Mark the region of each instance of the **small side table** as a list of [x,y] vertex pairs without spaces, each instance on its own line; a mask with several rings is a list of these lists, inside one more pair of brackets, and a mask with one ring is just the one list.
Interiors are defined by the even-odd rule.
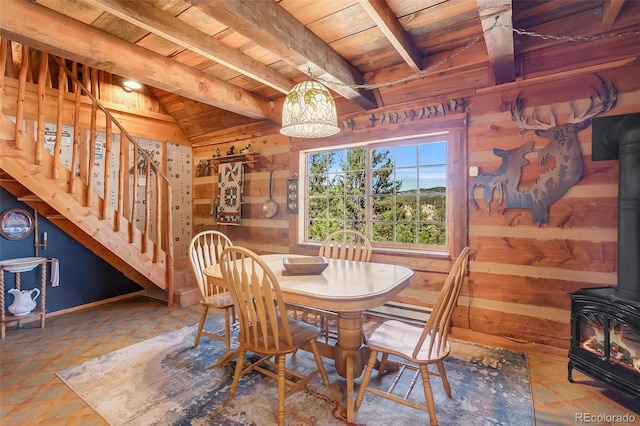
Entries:
[[[6,326],[8,323],[17,322],[18,327],[21,327],[23,322],[27,322],[39,318],[40,320],[40,328],[44,328],[45,324],[46,302],[46,281],[47,269],[46,264],[53,261],[57,262],[57,259],[44,257],[31,257],[2,260],[0,262],[0,290],[0,305],[2,308],[0,311],[0,339],[4,339]],[[39,266],[41,269],[39,310],[35,310],[25,315],[16,316],[6,312],[5,307],[5,299],[4,278],[5,272],[15,273],[15,288],[21,290],[21,272],[27,272]]]

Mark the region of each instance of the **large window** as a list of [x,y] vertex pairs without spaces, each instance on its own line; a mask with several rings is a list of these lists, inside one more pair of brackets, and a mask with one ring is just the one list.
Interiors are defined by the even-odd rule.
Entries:
[[447,176],[449,133],[440,134],[390,142],[381,142],[303,151],[301,158],[301,176],[306,194],[303,207],[305,241],[322,241],[328,233],[338,229],[353,229],[364,233],[371,241],[374,246],[383,247],[447,250],[449,238],[448,220],[449,192]]

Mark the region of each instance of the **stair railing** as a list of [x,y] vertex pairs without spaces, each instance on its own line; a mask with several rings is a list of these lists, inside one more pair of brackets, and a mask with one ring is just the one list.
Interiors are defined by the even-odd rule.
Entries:
[[[58,66],[58,85],[56,129],[51,176],[57,179],[59,175],[64,108],[64,95],[68,77],[73,81],[75,97],[71,170],[68,186],[68,193],[77,193],[76,166],[80,168],[80,180],[83,184],[85,206],[90,207],[94,204],[94,177],[96,172],[94,162],[96,148],[98,108],[105,114],[104,175],[104,187],[101,195],[102,205],[99,213],[101,221],[108,219],[110,208],[109,198],[112,187],[109,168],[113,145],[113,124],[120,130],[120,149],[118,163],[117,198],[115,205],[112,225],[114,232],[120,232],[123,220],[128,223],[127,233],[130,245],[135,243],[136,231],[138,192],[142,192],[142,211],[139,249],[143,254],[148,252],[148,239],[153,245],[152,262],[157,264],[164,249],[165,261],[166,289],[170,306],[174,304],[173,289],[173,271],[172,200],[171,183],[146,152],[94,95],[97,90],[97,78],[92,78],[93,93],[77,77],[77,63],[73,63],[73,71],[69,70],[63,60],[52,55]],[[45,139],[45,101],[49,54],[41,51],[38,75],[37,134],[34,156],[34,164],[41,165]],[[30,55],[28,46],[22,45],[22,59],[19,75],[18,99],[16,105],[16,122],[15,149],[24,150],[24,140],[28,130],[23,123],[28,69]],[[82,140],[80,131],[81,97],[83,91],[91,101],[91,118],[88,153]],[[8,40],[0,39],[0,59],[6,58],[9,47]],[[4,79],[6,60],[2,60],[0,66],[0,80]],[[138,191],[142,179],[140,173],[144,173],[144,190]],[[132,164],[132,180],[127,172],[128,164]],[[152,215],[155,219],[153,235],[149,233],[152,227]],[[131,159],[129,153],[130,146],[133,153]]]

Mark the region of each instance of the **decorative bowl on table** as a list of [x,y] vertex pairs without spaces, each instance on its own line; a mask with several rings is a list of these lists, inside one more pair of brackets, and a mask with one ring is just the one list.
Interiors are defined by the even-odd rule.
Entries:
[[312,257],[283,257],[283,265],[287,273],[293,275],[315,275],[320,274],[325,270],[328,265],[327,260],[321,256],[316,256]]

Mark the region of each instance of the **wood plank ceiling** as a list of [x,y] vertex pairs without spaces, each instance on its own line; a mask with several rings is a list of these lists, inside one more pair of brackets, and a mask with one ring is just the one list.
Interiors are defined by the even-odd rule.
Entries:
[[[92,0],[2,0],[0,7],[0,35],[147,85],[193,143],[204,140],[206,136],[258,122],[278,123],[283,97],[294,84],[307,78],[309,72],[330,88],[336,97],[340,115],[413,100],[416,92],[434,97],[450,97],[478,89],[541,76],[566,68],[573,69],[627,59],[637,48],[629,47],[592,58],[587,43],[580,43],[514,34],[511,27],[553,35],[588,36],[638,30],[640,26],[640,2],[627,0],[565,0],[561,1],[495,0]],[[572,43],[571,62],[561,61]],[[382,85],[376,88],[357,88],[363,83]],[[388,86],[384,84],[410,77],[408,81]]]

